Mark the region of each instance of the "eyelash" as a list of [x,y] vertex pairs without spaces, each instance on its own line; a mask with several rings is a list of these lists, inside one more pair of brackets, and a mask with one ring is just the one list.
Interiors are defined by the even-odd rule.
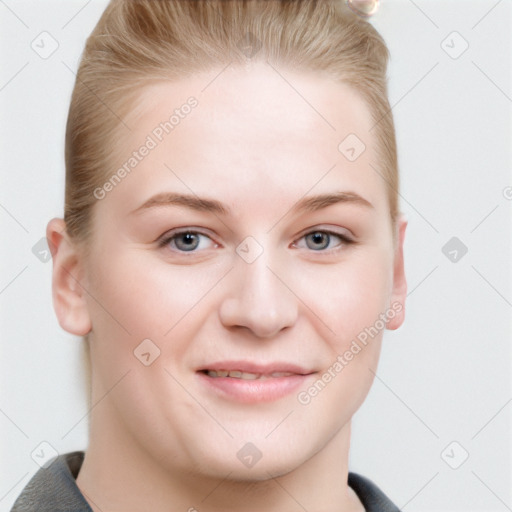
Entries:
[[[317,233],[325,234],[331,237],[337,237],[341,242],[334,248],[316,251],[310,248],[311,252],[324,253],[329,253],[339,251],[341,247],[356,244],[356,241],[343,234],[331,230],[323,229],[313,229],[301,235],[292,245],[296,247],[298,242],[310,235]],[[171,242],[180,236],[186,234],[197,235],[205,237],[215,243],[209,235],[200,231],[194,230],[189,228],[173,232],[170,234],[166,233],[162,238],[158,240],[158,247],[163,248],[168,247]],[[176,252],[184,254],[188,252],[191,253],[196,253],[199,251],[193,250],[189,251],[185,251],[177,249],[172,249]]]
[[319,250],[310,249],[311,252],[316,253],[321,253],[328,254],[339,251],[341,250],[343,246],[346,246],[357,243],[352,239],[347,236],[347,235],[330,230],[326,229],[313,229],[301,235],[293,245],[296,246],[299,241],[304,239],[308,236],[314,234],[324,234],[330,237],[335,237],[340,240],[339,244],[333,248],[329,249],[325,249]]
[[[187,234],[196,235],[202,236],[208,238],[213,242],[213,241],[209,235],[200,231],[188,228],[189,229],[182,229],[171,233],[171,234],[167,233],[163,235],[161,239],[158,242],[158,247],[163,248],[167,247],[171,242],[180,236]],[[198,252],[194,250],[190,251],[184,251],[177,249],[173,249],[179,253],[185,253],[189,252],[191,253]]]

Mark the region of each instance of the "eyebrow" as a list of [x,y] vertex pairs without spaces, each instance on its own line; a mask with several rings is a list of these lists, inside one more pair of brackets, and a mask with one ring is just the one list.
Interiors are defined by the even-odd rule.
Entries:
[[322,194],[306,197],[297,202],[292,209],[293,212],[305,211],[316,211],[338,203],[353,204],[372,209],[374,208],[371,202],[354,192],[336,192],[338,193]]
[[156,207],[175,206],[183,206],[198,211],[212,212],[225,215],[229,214],[229,209],[220,202],[213,199],[203,198],[193,195],[173,193],[161,193],[152,197],[134,211],[133,213]]
[[[211,212],[223,215],[228,215],[231,211],[218,200],[203,198],[193,195],[173,193],[160,193],[150,198],[133,212],[133,213],[157,207],[182,206],[198,211]],[[321,194],[300,199],[290,210],[297,213],[303,211],[317,211],[337,203],[352,204],[362,206],[366,208],[373,208],[372,203],[356,193],[352,192],[336,192],[338,193]]]

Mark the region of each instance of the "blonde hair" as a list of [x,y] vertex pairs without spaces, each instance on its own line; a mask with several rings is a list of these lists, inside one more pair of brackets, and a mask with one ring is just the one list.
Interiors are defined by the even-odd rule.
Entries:
[[68,234],[77,242],[87,241],[91,233],[91,213],[96,200],[94,192],[111,174],[115,149],[129,131],[124,120],[144,86],[156,81],[180,79],[196,72],[232,65],[242,65],[248,60],[242,42],[248,40],[262,46],[253,58],[299,70],[325,72],[329,77],[347,84],[359,93],[368,106],[373,119],[379,160],[379,173],[385,181],[388,191],[391,220],[395,227],[398,211],[398,190],[399,182],[394,124],[387,96],[387,78],[388,50],[382,38],[370,23],[354,14],[342,0],[112,0],[87,41],[78,72],[70,106],[66,132],[66,171],[65,218]]

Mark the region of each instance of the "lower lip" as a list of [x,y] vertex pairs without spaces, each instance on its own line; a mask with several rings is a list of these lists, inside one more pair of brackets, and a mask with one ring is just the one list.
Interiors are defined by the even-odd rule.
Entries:
[[202,372],[198,372],[199,379],[210,389],[225,397],[244,403],[271,402],[290,394],[305,384],[306,380],[313,374],[303,375],[293,375],[286,377],[280,377],[261,379],[249,380],[227,377],[210,377],[206,374]]

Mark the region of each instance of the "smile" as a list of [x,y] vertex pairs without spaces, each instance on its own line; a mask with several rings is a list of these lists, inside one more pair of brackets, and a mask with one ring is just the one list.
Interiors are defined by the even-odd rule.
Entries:
[[221,377],[225,377],[248,380],[253,380],[274,378],[287,377],[291,376],[296,374],[289,372],[273,372],[269,374],[255,373],[246,372],[238,370],[207,370],[206,372],[209,377],[217,378]]
[[314,375],[316,371],[306,369],[300,366],[283,363],[260,365],[247,361],[218,362],[199,369],[196,374],[207,393],[226,400],[247,403],[269,402],[277,400],[293,393]]

